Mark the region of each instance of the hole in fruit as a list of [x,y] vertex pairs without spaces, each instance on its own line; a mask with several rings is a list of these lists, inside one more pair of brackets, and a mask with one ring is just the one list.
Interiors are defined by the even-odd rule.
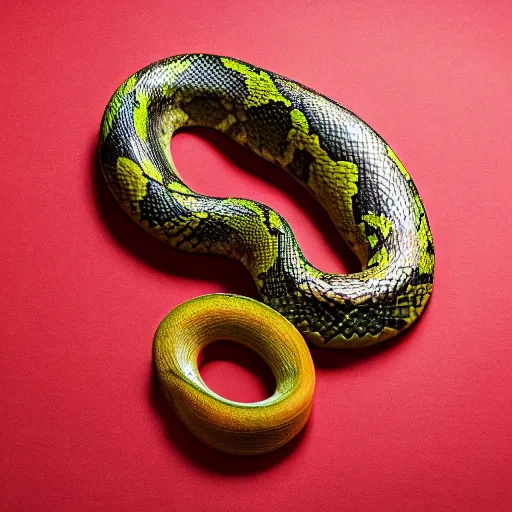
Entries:
[[229,400],[246,403],[261,401],[269,397],[274,393],[276,386],[274,375],[264,360],[252,350],[238,343],[224,340],[219,340],[210,344],[201,352],[198,363],[201,376],[206,384],[212,391]]

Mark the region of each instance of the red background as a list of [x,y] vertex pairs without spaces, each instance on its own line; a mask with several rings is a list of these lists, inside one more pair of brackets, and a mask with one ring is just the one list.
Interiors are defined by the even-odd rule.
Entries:
[[[1,180],[0,507],[6,510],[380,510],[511,510],[512,445],[511,234],[512,11],[509,1],[306,1],[144,1],[72,2],[26,0],[4,4],[0,31],[2,176]],[[233,261],[172,252],[131,223],[112,200],[95,165],[95,147],[102,110],[116,87],[131,73],[153,61],[173,54],[197,51],[226,54],[294,78],[349,106],[387,139],[413,175],[429,214],[437,252],[435,294],[418,326],[398,339],[370,349],[334,353],[313,349],[318,375],[313,417],[302,435],[279,452],[255,458],[234,458],[217,454],[197,442],[173,416],[154,384],[151,359],[152,336],[160,320],[174,305],[203,293],[231,292],[257,296],[247,271]],[[308,258],[326,271],[357,270],[357,265],[318,206],[286,175],[217,134],[194,130],[173,139],[173,153],[181,174],[194,189],[214,195],[247,196],[267,203],[288,218]],[[249,352],[219,342],[208,351],[202,373],[213,388],[227,396],[249,401],[264,397],[272,383],[264,366]]]

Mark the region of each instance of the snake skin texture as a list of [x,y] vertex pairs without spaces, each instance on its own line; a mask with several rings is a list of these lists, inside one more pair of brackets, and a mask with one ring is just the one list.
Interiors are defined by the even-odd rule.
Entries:
[[[176,249],[193,252],[222,254],[240,260],[251,273],[264,303],[281,313],[313,344],[334,348],[367,346],[392,337],[411,325],[424,309],[432,291],[434,268],[433,241],[425,210],[410,176],[394,152],[378,134],[353,113],[337,103],[291,80],[232,58],[201,54],[187,54],[161,60],[133,74],[116,90],[105,111],[100,129],[99,159],[106,181],[118,202],[134,221],[153,235]],[[360,260],[363,270],[356,274],[342,275],[322,272],[306,260],[287,221],[266,205],[246,199],[211,197],[195,193],[182,181],[173,163],[169,148],[171,136],[179,129],[191,126],[207,127],[220,131],[267,160],[283,168],[301,183],[325,209],[341,235]]]

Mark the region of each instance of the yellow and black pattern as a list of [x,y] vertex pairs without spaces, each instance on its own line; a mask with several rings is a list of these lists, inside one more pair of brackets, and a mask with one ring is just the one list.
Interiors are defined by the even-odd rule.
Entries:
[[[239,259],[252,274],[264,302],[282,314],[298,328],[307,340],[317,345],[339,348],[370,345],[391,337],[412,324],[422,311],[432,292],[434,265],[433,241],[425,210],[409,174],[387,143],[356,115],[333,101],[291,80],[231,58],[200,54],[171,57],[153,64],[134,74],[121,85],[108,104],[102,120],[99,150],[100,162],[111,191],[127,213],[146,230],[173,247],[186,251],[221,254]],[[215,198],[195,193],[179,178],[169,151],[170,139],[176,130],[190,126],[206,126],[222,132],[266,159],[284,168],[305,186],[326,210],[340,233],[359,258],[364,271],[349,275],[328,274],[314,267],[305,259],[286,220],[268,206],[247,199]]]

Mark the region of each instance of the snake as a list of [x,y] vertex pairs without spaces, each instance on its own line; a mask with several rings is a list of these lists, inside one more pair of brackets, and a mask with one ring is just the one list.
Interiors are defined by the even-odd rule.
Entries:
[[[214,449],[233,454],[265,453],[283,445],[303,428],[310,413],[316,376],[307,343],[324,348],[352,348],[372,345],[393,337],[412,325],[423,311],[431,295],[434,277],[434,244],[426,212],[413,180],[400,159],[380,135],[349,109],[300,83],[234,58],[200,53],[172,56],[149,65],[129,76],[112,95],[101,120],[98,149],[100,166],[110,190],[123,210],[142,228],[171,247],[188,252],[223,255],[240,261],[250,272],[262,301],[228,294],[211,294],[190,300],[172,310],[159,325],[152,345],[158,381],[178,416],[197,437]],[[205,127],[219,131],[290,174],[319,202],[361,264],[362,271],[346,275],[324,272],[306,259],[286,219],[269,206],[247,198],[213,197],[195,192],[183,181],[172,159],[170,144],[173,134],[186,127]],[[276,379],[275,394],[263,401],[246,404],[225,399],[209,389],[199,374],[197,359],[203,347],[218,339],[230,339],[251,347],[268,363]]]

